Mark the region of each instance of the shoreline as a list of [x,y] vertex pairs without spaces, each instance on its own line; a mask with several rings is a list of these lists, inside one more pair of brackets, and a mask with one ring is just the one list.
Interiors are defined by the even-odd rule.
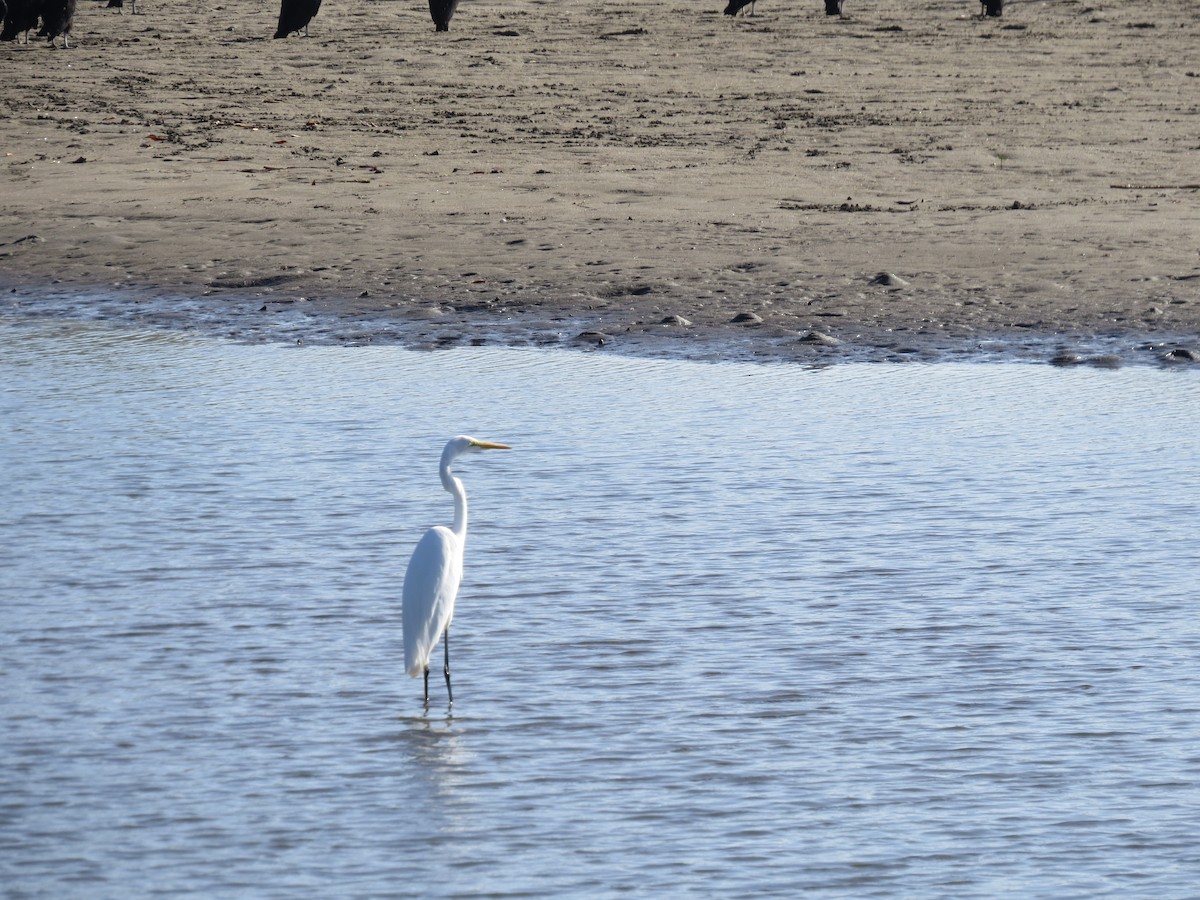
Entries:
[[709,362],[727,361],[829,365],[851,362],[870,363],[1017,362],[1116,369],[1128,365],[1200,365],[1200,350],[1194,335],[1121,330],[1050,332],[1033,328],[981,333],[897,328],[858,329],[839,338],[818,329],[799,331],[759,321],[698,324],[672,316],[649,321],[627,307],[601,325],[594,316],[567,308],[545,314],[472,311],[465,314],[443,307],[414,311],[359,309],[349,313],[343,301],[279,295],[275,289],[208,292],[204,297],[190,297],[149,290],[118,289],[40,288],[0,281],[0,318],[12,320],[84,321],[118,327],[176,331],[241,342],[331,346],[394,346],[426,351],[476,346],[552,349]]
[[970,2],[889,0],[827,18],[816,1],[732,19],[705,5],[627,0],[598,8],[578,0],[517,6],[485,0],[462,6],[448,34],[434,35],[422,4],[377,3],[320,12],[307,39],[270,40],[275,13],[187,1],[122,17],[90,1],[78,7],[71,51],[0,45],[2,161],[8,178],[0,200],[0,279],[5,303],[79,304],[62,298],[77,292],[110,318],[248,337],[442,346],[474,341],[586,346],[636,353],[799,360],[1114,357],[1110,364],[1156,362],[1167,350],[1200,351],[1200,191],[1194,171],[1200,74],[1188,63],[1200,26],[1187,0],[1151,0],[1134,8],[1095,9],[1079,3],[1013,5],[1002,19],[980,19]]

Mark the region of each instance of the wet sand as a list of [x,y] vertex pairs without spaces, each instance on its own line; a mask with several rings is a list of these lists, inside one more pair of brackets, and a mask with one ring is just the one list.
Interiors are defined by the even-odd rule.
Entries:
[[435,34],[425,3],[326,0],[307,37],[273,41],[277,3],[141,2],[136,17],[81,0],[69,51],[47,49],[44,42],[1,45],[0,305],[12,312],[54,309],[270,339],[364,341],[391,337],[427,346],[469,341],[563,343],[704,356],[936,358],[987,353],[1111,355],[1130,362],[1200,345],[1200,23],[1192,1],[1008,3],[1003,19],[981,19],[972,0],[847,0],[845,18],[825,17],[821,0],[761,0],[756,16],[724,17],[717,2],[463,2],[447,34]]

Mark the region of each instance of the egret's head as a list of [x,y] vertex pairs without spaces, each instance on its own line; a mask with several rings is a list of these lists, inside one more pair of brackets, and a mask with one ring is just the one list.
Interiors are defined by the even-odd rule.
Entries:
[[494,449],[506,450],[512,448],[507,445],[499,443],[481,440],[470,436],[460,435],[450,440],[445,446],[442,457],[443,464],[448,464],[454,459],[462,454],[481,450]]
[[512,448],[510,446],[501,443],[486,441],[470,437],[464,437],[459,438],[468,442],[468,449],[474,450],[493,449],[507,450]]

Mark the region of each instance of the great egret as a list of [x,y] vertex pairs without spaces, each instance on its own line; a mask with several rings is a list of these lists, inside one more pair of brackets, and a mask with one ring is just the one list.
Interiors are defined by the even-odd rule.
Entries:
[[440,638],[444,638],[444,673],[450,705],[453,701],[450,672],[448,632],[462,575],[464,549],[467,532],[468,510],[466,494],[461,480],[452,474],[451,468],[456,458],[465,453],[488,449],[512,449],[506,445],[461,435],[449,440],[442,452],[439,471],[442,485],[454,498],[454,519],[452,527],[432,526],[418,542],[407,567],[403,589],[403,628],[406,672],[411,678],[424,674],[424,702],[428,704],[429,659]]

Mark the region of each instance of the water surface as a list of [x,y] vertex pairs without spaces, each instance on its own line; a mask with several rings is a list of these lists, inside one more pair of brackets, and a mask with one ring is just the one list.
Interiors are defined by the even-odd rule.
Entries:
[[[1184,370],[1062,370],[1019,365],[843,366],[719,365],[482,348],[421,354],[396,348],[253,347],[183,335],[0,321],[0,605],[0,880],[13,897],[542,895],[929,896],[1191,897],[1200,872],[1196,809],[1200,808],[1200,633],[1196,610],[1199,377]],[[514,452],[471,457],[460,466],[473,505],[466,578],[454,626],[455,708],[447,710],[440,681],[426,712],[418,682],[403,677],[398,600],[405,561],[423,528],[452,516],[435,471],[442,442],[459,431],[514,444]]]

